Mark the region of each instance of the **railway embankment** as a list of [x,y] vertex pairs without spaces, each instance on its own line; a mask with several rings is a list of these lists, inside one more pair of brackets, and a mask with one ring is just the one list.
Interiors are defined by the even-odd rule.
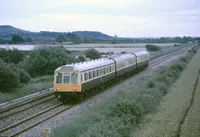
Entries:
[[200,137],[200,108],[199,110],[200,102],[200,78],[199,74],[200,64],[199,60],[200,56],[200,52],[199,50],[195,56],[187,66],[187,68],[182,72],[180,77],[177,82],[174,83],[170,88],[168,94],[164,97],[156,111],[145,116],[138,128],[132,132],[132,136],[143,137],[180,137]]
[[184,70],[194,54],[188,53],[188,54],[170,64],[169,66],[158,69],[150,75],[142,78],[135,83],[130,83],[127,89],[117,93],[111,97],[106,99],[90,108],[87,112],[82,112],[78,114],[68,123],[60,127],[54,131],[54,136],[58,136],[62,137],[66,136],[129,136],[138,126],[140,122],[143,123],[143,117],[149,114],[155,115],[157,111],[157,107],[160,103],[165,95],[171,90],[169,87],[174,84],[179,77],[183,73],[180,73]]

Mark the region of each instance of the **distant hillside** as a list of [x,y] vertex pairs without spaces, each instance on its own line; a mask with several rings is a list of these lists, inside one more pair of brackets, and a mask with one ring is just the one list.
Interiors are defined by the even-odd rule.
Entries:
[[19,29],[9,25],[4,25],[0,26],[0,33],[24,33],[29,32],[21,29]]
[[102,33],[101,32],[93,31],[73,31],[75,32],[71,32],[78,35],[82,37],[85,37],[90,39],[94,39],[95,41],[95,39],[102,40],[110,40],[114,38],[110,36]]
[[[55,41],[58,36],[63,35],[69,35],[69,33],[63,32],[62,33],[60,32],[41,31],[39,32],[32,32],[20,29],[14,27],[9,25],[4,25],[0,26],[0,40],[3,40],[8,41],[12,39],[12,35],[15,34],[17,34],[25,39],[26,38],[30,38],[34,40],[32,41],[38,42],[51,41]],[[75,31],[70,33],[74,35],[72,36],[77,38],[75,39],[84,39],[85,42],[89,41],[91,42],[96,41],[107,40],[111,40],[112,38],[111,36],[104,34],[100,32],[94,31]]]

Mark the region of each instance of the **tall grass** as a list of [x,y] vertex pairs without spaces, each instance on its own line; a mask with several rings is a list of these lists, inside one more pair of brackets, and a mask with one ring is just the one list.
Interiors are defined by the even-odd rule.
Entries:
[[156,71],[149,76],[141,79],[136,83],[132,84],[128,90],[119,92],[113,96],[105,98],[105,99],[92,107],[88,110],[80,113],[75,116],[70,122],[63,125],[55,130],[53,137],[67,137],[65,136],[74,137],[78,136],[82,137],[86,137],[93,136],[91,137],[108,136],[113,136],[117,137],[126,136],[130,136],[130,132],[133,131],[134,127],[138,125],[144,115],[151,112],[155,111],[163,96],[167,93],[170,86],[177,80],[181,73],[184,69],[189,61],[190,61],[194,54],[189,53],[178,60],[173,62],[170,66],[157,69]]
[[53,76],[49,75],[50,76],[43,76],[36,78],[32,78],[30,82],[28,84],[24,84],[20,86],[20,88],[13,89],[9,92],[0,92],[0,103],[1,103],[13,100],[14,99],[22,97],[26,95],[27,95],[37,92],[44,90],[48,88],[51,88],[53,85]]

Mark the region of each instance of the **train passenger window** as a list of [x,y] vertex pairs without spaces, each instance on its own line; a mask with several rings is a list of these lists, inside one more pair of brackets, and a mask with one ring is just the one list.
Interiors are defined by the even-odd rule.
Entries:
[[109,67],[107,67],[107,73],[111,72],[110,71]]
[[110,72],[112,72],[112,69],[110,65]]
[[112,71],[116,70],[115,69],[115,65],[112,65]]
[[96,72],[96,76],[100,75],[99,74],[98,72],[99,72],[97,68]]
[[117,66],[118,68],[119,70],[120,68],[120,66],[119,62]]
[[98,70],[98,76],[102,75],[101,74],[101,72],[99,68]]
[[106,68],[104,66],[103,71],[103,73],[106,74]]
[[56,76],[56,82],[57,84],[61,84],[62,82],[62,73],[57,73]]
[[101,68],[101,75],[105,74],[104,73],[104,68]]
[[70,74],[68,73],[64,73],[64,79],[63,83],[65,84],[69,84],[70,82]]
[[89,79],[93,78],[92,77],[92,72],[90,70],[89,75]]
[[84,74],[85,81],[89,80],[88,79],[88,73],[86,71]]
[[93,78],[97,77],[96,76],[95,70],[93,70]]
[[71,84],[77,84],[78,82],[78,74],[74,72],[74,73],[71,74]]

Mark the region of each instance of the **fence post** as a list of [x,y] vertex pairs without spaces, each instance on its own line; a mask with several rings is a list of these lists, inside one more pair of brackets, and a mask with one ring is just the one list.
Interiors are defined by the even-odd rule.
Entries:
[[50,128],[45,128],[45,137],[49,137],[50,133]]

